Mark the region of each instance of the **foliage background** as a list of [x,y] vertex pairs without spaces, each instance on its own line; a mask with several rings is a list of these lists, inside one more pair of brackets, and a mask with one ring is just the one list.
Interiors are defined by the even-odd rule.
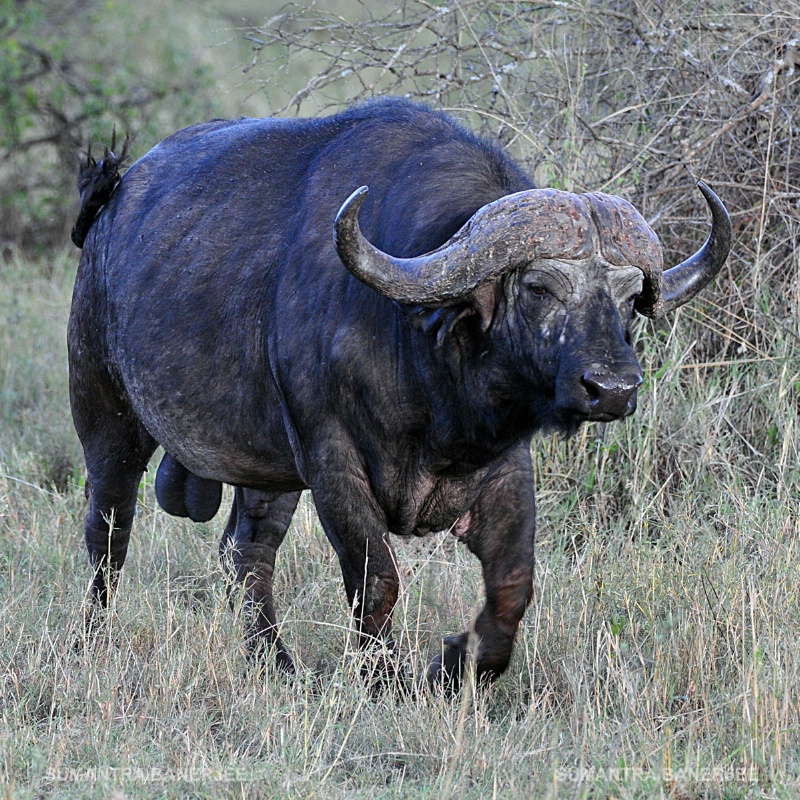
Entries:
[[[68,0],[0,0],[0,778],[5,796],[309,796],[794,797],[800,780],[798,597],[800,349],[800,158],[798,144],[800,3],[681,0],[392,2],[333,2],[308,5]],[[716,285],[665,321],[641,321],[635,335],[646,378],[636,416],[624,424],[587,426],[573,440],[533,442],[540,515],[536,593],[508,674],[488,692],[465,691],[455,703],[437,697],[369,699],[361,688],[337,564],[307,500],[279,556],[276,597],[301,674],[293,683],[247,669],[239,650],[239,616],[228,612],[215,552],[224,519],[193,527],[157,511],[148,475],[108,643],[93,651],[74,644],[87,571],[82,542],[82,463],[67,409],[64,333],[77,252],[67,242],[76,209],[75,163],[86,142],[109,143],[111,127],[135,133],[135,156],[176,128],[213,115],[327,113],[347,102],[385,93],[409,94],[454,113],[477,131],[499,138],[544,186],[621,193],[648,217],[674,261],[695,250],[707,232],[707,214],[693,182],[702,177],[724,198],[733,218],[736,245]],[[444,633],[463,629],[480,601],[479,570],[451,538],[398,544],[405,584],[395,620],[410,669],[421,671]]]

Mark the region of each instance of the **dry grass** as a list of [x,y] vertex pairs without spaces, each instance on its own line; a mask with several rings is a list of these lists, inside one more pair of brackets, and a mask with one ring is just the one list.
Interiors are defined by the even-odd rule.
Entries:
[[[276,594],[287,637],[301,667],[295,680],[249,669],[241,653],[241,624],[227,607],[215,550],[221,523],[193,527],[156,510],[151,480],[144,482],[132,549],[106,641],[93,648],[82,647],[76,628],[88,573],[80,533],[84,502],[79,480],[56,487],[36,447],[59,442],[66,406],[62,346],[71,272],[63,260],[45,270],[24,262],[3,286],[3,330],[14,332],[3,340],[4,407],[23,410],[25,426],[6,416],[0,475],[0,591],[3,621],[0,648],[0,748],[5,794],[16,797],[153,796],[361,797],[448,796],[791,797],[800,777],[800,707],[796,696],[800,656],[794,644],[800,619],[797,418],[788,369],[765,370],[763,363],[713,371],[685,368],[688,345],[675,328],[639,331],[649,376],[638,414],[623,425],[589,426],[570,443],[548,440],[534,444],[541,516],[536,594],[507,675],[488,692],[469,687],[455,702],[432,696],[370,698],[362,685],[337,564],[308,500],[300,509],[279,558]],[[478,565],[453,539],[434,537],[416,543],[398,543],[405,587],[395,616],[403,655],[419,675],[445,632],[461,631],[482,598]],[[745,443],[736,414],[753,405],[768,407],[779,429],[771,463]],[[9,390],[24,369],[31,396]],[[75,442],[64,435],[61,456],[75,458]],[[794,340],[774,341],[776,356]]]
[[[638,413],[624,424],[586,426],[572,441],[535,441],[533,451],[540,515],[536,592],[508,672],[490,691],[467,686],[458,698],[370,696],[363,689],[338,567],[307,499],[278,557],[276,596],[285,636],[300,666],[295,680],[249,669],[241,652],[240,618],[228,610],[216,554],[221,521],[190,527],[155,508],[151,477],[144,481],[129,559],[105,641],[86,649],[76,631],[88,573],[80,534],[84,507],[79,451],[68,422],[63,342],[74,253],[44,264],[17,259],[3,265],[0,277],[0,779],[8,797],[662,797],[677,798],[796,797],[800,780],[800,652],[795,645],[800,622],[800,454],[797,449],[800,396],[798,193],[800,167],[793,127],[800,107],[792,41],[800,16],[794,8],[680,3],[529,4],[464,2],[447,10],[420,2],[362,7],[361,22],[289,10],[252,35],[263,42],[250,75],[270,66],[269,98],[304,68],[315,80],[299,102],[302,111],[323,109],[352,91],[355,66],[365,94],[408,91],[441,103],[500,137],[534,169],[542,184],[623,192],[646,211],[673,256],[687,252],[704,234],[691,184],[699,176],[713,183],[730,206],[738,236],[727,274],[712,290],[662,323],[641,322],[636,343],[647,375]],[[482,598],[478,564],[450,537],[398,543],[404,584],[395,619],[403,656],[418,675],[446,633],[462,630]],[[330,60],[313,69],[300,60],[313,49]]]

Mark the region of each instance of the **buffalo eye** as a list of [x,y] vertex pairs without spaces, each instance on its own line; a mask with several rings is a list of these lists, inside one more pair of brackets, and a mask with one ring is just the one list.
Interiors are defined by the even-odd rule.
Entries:
[[540,284],[529,284],[527,287],[529,292],[538,298],[543,298],[549,293],[546,287]]

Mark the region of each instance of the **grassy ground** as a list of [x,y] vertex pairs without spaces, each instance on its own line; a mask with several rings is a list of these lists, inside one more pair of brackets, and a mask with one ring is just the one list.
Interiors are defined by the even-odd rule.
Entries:
[[[586,10],[594,48],[489,47],[496,39],[474,36],[483,57],[498,51],[502,70],[484,70],[520,108],[505,129],[525,132],[524,144],[547,143],[544,183],[640,193],[644,209],[674,254],[700,242],[706,219],[674,205],[692,194],[693,174],[709,178],[732,209],[736,235],[734,252],[717,285],[663,323],[638,322],[636,343],[646,374],[637,414],[623,424],[588,425],[572,441],[536,440],[532,446],[540,515],[536,591],[507,674],[487,691],[468,686],[457,698],[369,696],[361,681],[338,565],[306,497],[278,557],[275,592],[285,635],[299,668],[295,679],[249,669],[241,651],[241,621],[228,607],[216,554],[225,515],[206,525],[188,525],[157,510],[150,473],[143,484],[131,548],[105,639],[91,649],[82,645],[78,624],[89,577],[82,537],[84,506],[81,453],[69,419],[64,339],[76,250],[34,262],[12,254],[0,264],[0,785],[3,797],[308,797],[795,798],[800,790],[800,587],[800,465],[798,415],[800,408],[800,306],[795,125],[795,10],[727,14],[724,29],[704,4],[677,4],[674,19],[645,14],[648,48],[601,29],[624,16],[593,4],[556,4],[555,32],[563,9]],[[446,633],[462,631],[483,598],[477,562],[452,538],[436,536],[397,544],[404,584],[395,620],[403,658],[419,675]],[[607,70],[622,83],[582,80],[584,64],[615,47],[626,66]],[[291,59],[270,73],[284,94],[303,88],[306,76]],[[430,36],[446,57],[467,51],[466,27],[452,27],[460,49],[449,46],[446,25]],[[307,48],[330,30],[298,23],[280,28],[281,41],[297,35]],[[693,162],[689,177],[680,153],[710,154],[712,141],[730,148],[719,161]],[[631,67],[632,59],[670,59],[662,71]],[[414,22],[389,51],[425,32],[430,25]],[[694,98],[702,125],[683,118],[684,98]],[[562,83],[545,92],[536,82],[561,70]],[[504,52],[532,55],[509,72]],[[497,30],[534,36],[534,28],[498,24]],[[421,75],[414,60],[390,75]],[[582,116],[597,124],[561,133]],[[587,173],[599,141],[601,167]],[[714,18],[681,29],[701,12]],[[713,106],[728,91],[732,109]],[[336,56],[330,74],[346,76]],[[504,14],[512,4],[486,4]],[[646,144],[626,145],[635,132]]]
[[[797,413],[799,346],[791,332],[773,335],[768,349],[726,363],[698,364],[681,329],[710,311],[699,301],[659,328],[643,322],[636,333],[647,376],[637,415],[624,424],[587,426],[574,440],[534,442],[541,519],[536,590],[509,672],[490,690],[467,688],[458,698],[369,696],[361,683],[339,571],[308,499],[301,507],[279,556],[275,597],[300,671],[294,680],[249,669],[241,651],[239,618],[228,609],[216,552],[223,519],[195,527],[157,510],[150,474],[142,487],[131,550],[106,638],[92,649],[82,646],[77,625],[89,576],[80,532],[84,507],[80,453],[69,422],[63,342],[75,256],[73,251],[41,263],[13,259],[0,270],[0,771],[4,797],[40,797],[794,797],[800,780],[800,652],[795,645],[800,624]],[[452,537],[397,544],[405,583],[395,618],[404,657],[420,673],[444,634],[461,630],[482,599],[478,564]]]

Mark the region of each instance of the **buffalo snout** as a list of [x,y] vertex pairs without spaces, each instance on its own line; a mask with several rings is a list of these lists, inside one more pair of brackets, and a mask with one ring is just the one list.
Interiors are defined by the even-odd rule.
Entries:
[[563,370],[563,377],[558,381],[556,404],[563,416],[576,422],[587,421],[609,422],[629,416],[635,412],[637,404],[637,391],[643,380],[641,370],[637,362],[612,365],[592,363],[574,366],[569,371]]
[[642,384],[643,378],[640,372],[631,372],[620,374],[604,371],[585,371],[580,381],[586,396],[586,408],[588,419],[602,421],[609,421],[622,418],[632,414],[636,409],[638,387]]

